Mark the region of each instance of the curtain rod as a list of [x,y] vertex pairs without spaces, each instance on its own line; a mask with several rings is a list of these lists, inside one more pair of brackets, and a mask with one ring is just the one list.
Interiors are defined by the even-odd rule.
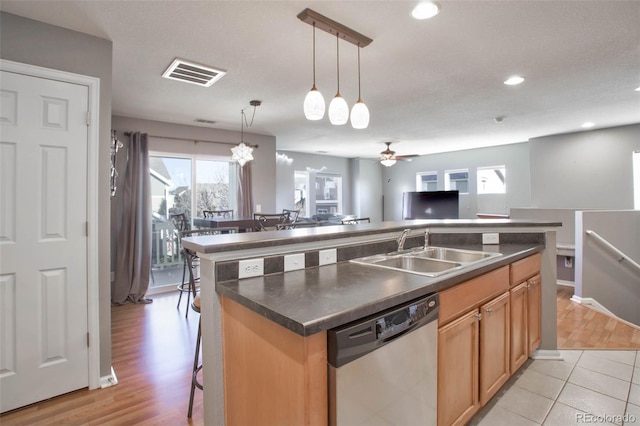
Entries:
[[[237,145],[237,143],[227,142],[214,141],[198,139],[186,138],[166,136],[148,135],[149,137],[167,139],[172,140],[187,141],[196,143],[199,142],[211,143],[218,144]],[[129,131],[125,131],[124,134],[126,136],[130,136],[135,132]],[[260,146],[258,145],[247,144],[245,141],[246,145],[252,148],[257,148]]]

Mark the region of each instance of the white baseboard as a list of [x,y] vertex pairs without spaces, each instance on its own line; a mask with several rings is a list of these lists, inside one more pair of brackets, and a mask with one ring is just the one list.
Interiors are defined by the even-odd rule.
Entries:
[[574,294],[570,300],[576,302],[594,309],[609,316],[615,317],[617,318],[615,314],[614,314],[596,301],[595,299],[591,298],[583,298],[578,296]]
[[557,285],[569,287],[575,288],[575,283],[572,281],[562,280],[558,280],[556,281]]
[[110,374],[106,376],[102,376],[100,379],[100,388],[105,388],[117,385],[118,381],[114,370],[112,366],[111,368],[111,372]]
[[559,350],[547,350],[539,349],[533,352],[529,357],[536,360],[564,360],[564,358],[561,354]]

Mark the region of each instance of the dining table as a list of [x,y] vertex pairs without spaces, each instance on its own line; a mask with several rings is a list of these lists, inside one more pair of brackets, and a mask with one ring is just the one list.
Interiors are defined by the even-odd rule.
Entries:
[[194,218],[193,221],[194,227],[201,228],[216,228],[237,227],[239,232],[247,232],[247,230],[253,231],[255,227],[254,217],[220,217]]

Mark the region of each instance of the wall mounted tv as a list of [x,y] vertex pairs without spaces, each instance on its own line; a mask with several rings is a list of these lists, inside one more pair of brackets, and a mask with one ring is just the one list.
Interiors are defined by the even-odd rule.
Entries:
[[403,192],[403,219],[459,219],[459,194],[458,190],[452,190],[450,191],[437,191]]

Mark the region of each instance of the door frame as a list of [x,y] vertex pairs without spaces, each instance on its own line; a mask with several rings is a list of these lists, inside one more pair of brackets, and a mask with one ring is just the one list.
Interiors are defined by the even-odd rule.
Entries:
[[89,389],[95,389],[101,386],[100,369],[100,327],[99,304],[99,263],[98,238],[99,234],[98,219],[99,184],[98,180],[99,158],[99,107],[100,79],[98,78],[11,61],[0,58],[0,69],[6,71],[34,77],[54,80],[88,87],[89,103],[89,115],[87,121],[87,254],[87,328],[90,337],[88,351],[88,367]]

